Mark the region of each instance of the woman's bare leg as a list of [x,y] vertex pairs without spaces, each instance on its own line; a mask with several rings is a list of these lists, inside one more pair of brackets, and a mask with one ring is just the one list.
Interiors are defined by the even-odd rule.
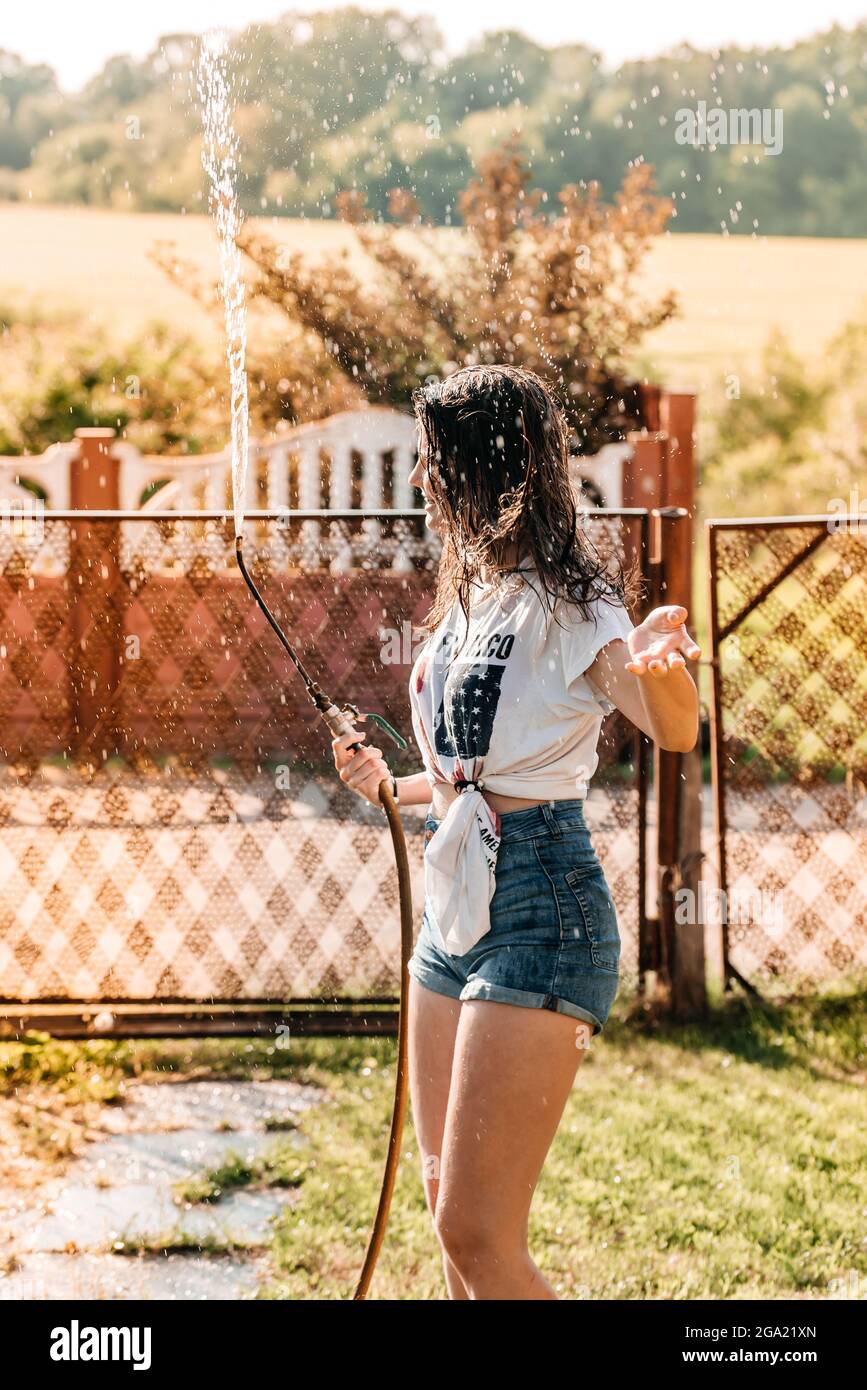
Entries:
[[435,1218],[439,1238],[470,1299],[540,1300],[557,1298],[531,1258],[527,1246],[529,1210],[533,1193],[587,1044],[588,1028],[557,1012],[476,999],[461,1003],[442,1147],[442,1163]]
[[[435,1218],[440,1178],[442,1145],[455,1040],[462,1004],[457,1000],[427,989],[410,976],[408,1053],[411,1101],[415,1129],[419,1144],[425,1193],[431,1215]],[[442,1262],[450,1300],[466,1300],[468,1295],[458,1274],[444,1252]]]

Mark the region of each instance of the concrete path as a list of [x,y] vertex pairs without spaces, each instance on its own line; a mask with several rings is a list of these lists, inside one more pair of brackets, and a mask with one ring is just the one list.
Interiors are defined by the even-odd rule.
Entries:
[[265,1252],[272,1220],[294,1202],[293,1189],[238,1187],[212,1202],[177,1201],[176,1184],[207,1173],[236,1158],[250,1163],[278,1143],[305,1146],[294,1126],[301,1111],[323,1100],[321,1091],[288,1081],[184,1080],[128,1085],[124,1104],[101,1107],[87,1134],[98,1133],[59,1174],[32,1185],[0,1187],[0,1299],[236,1299],[253,1297],[270,1268]]

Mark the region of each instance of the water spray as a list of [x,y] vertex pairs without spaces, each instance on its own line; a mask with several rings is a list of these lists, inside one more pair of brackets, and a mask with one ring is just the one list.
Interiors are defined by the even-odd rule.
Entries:
[[[210,205],[215,218],[220,243],[221,289],[224,310],[231,395],[231,469],[236,562],[250,593],[304,683],[306,693],[335,738],[356,733],[356,722],[367,719],[381,727],[402,749],[408,744],[379,714],[360,714],[356,706],[334,702],[311,676],[250,575],[243,556],[243,534],[249,442],[249,407],[246,368],[247,316],[237,239],[242,220],[237,190],[239,147],[232,117],[233,106],[232,85],[226,57],[227,37],[224,31],[216,31],[203,39],[197,73],[197,83],[204,124],[202,162],[210,182]],[[365,1300],[384,1237],[397,1173],[408,1098],[408,1034],[407,1005],[409,982],[408,963],[413,947],[413,918],[409,861],[400,813],[388,778],[379,786],[379,798],[390,829],[398,879],[400,909],[401,967],[396,1080],[385,1169],[377,1209],[353,1300]],[[360,741],[349,745],[353,751],[363,747]]]

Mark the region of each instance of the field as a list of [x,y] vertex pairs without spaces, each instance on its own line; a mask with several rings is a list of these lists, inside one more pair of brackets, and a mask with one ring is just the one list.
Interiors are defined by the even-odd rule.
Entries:
[[[772,327],[781,327],[798,353],[814,359],[844,322],[867,312],[859,287],[867,286],[867,241],[788,238],[751,239],[693,235],[669,236],[659,239],[646,266],[645,287],[652,296],[672,287],[680,297],[681,315],[647,340],[639,357],[670,387],[721,394],[727,374],[750,372]],[[172,322],[218,347],[217,331],[207,314],[148,260],[148,250],[158,242],[174,241],[181,257],[200,265],[205,279],[217,278],[217,250],[211,223],[202,215],[126,214],[100,210],[0,204],[0,303],[40,301],[113,326],[119,336],[131,335],[154,318]],[[314,258],[351,245],[352,230],[339,223],[280,219],[268,224],[274,238]],[[444,242],[457,233],[441,231]]]

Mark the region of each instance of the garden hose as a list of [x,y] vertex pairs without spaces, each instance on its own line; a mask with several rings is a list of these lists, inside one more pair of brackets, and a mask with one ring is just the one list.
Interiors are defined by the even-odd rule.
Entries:
[[[408,964],[413,945],[413,915],[410,870],[406,840],[398,807],[388,778],[383,780],[379,788],[379,799],[385,813],[391,835],[398,880],[400,911],[400,988],[396,1077],[387,1153],[377,1209],[353,1300],[360,1301],[366,1298],[384,1238],[397,1174],[408,1099],[408,999],[409,977]],[[302,679],[309,696],[335,738],[355,732],[353,719],[370,718],[386,731],[400,746],[405,747],[407,742],[379,715],[360,716],[354,705],[337,706],[322,690],[309,674],[268,607],[246,568],[240,535],[235,537],[235,552],[239,569],[252,595]],[[363,747],[360,742],[349,746],[354,749]]]

